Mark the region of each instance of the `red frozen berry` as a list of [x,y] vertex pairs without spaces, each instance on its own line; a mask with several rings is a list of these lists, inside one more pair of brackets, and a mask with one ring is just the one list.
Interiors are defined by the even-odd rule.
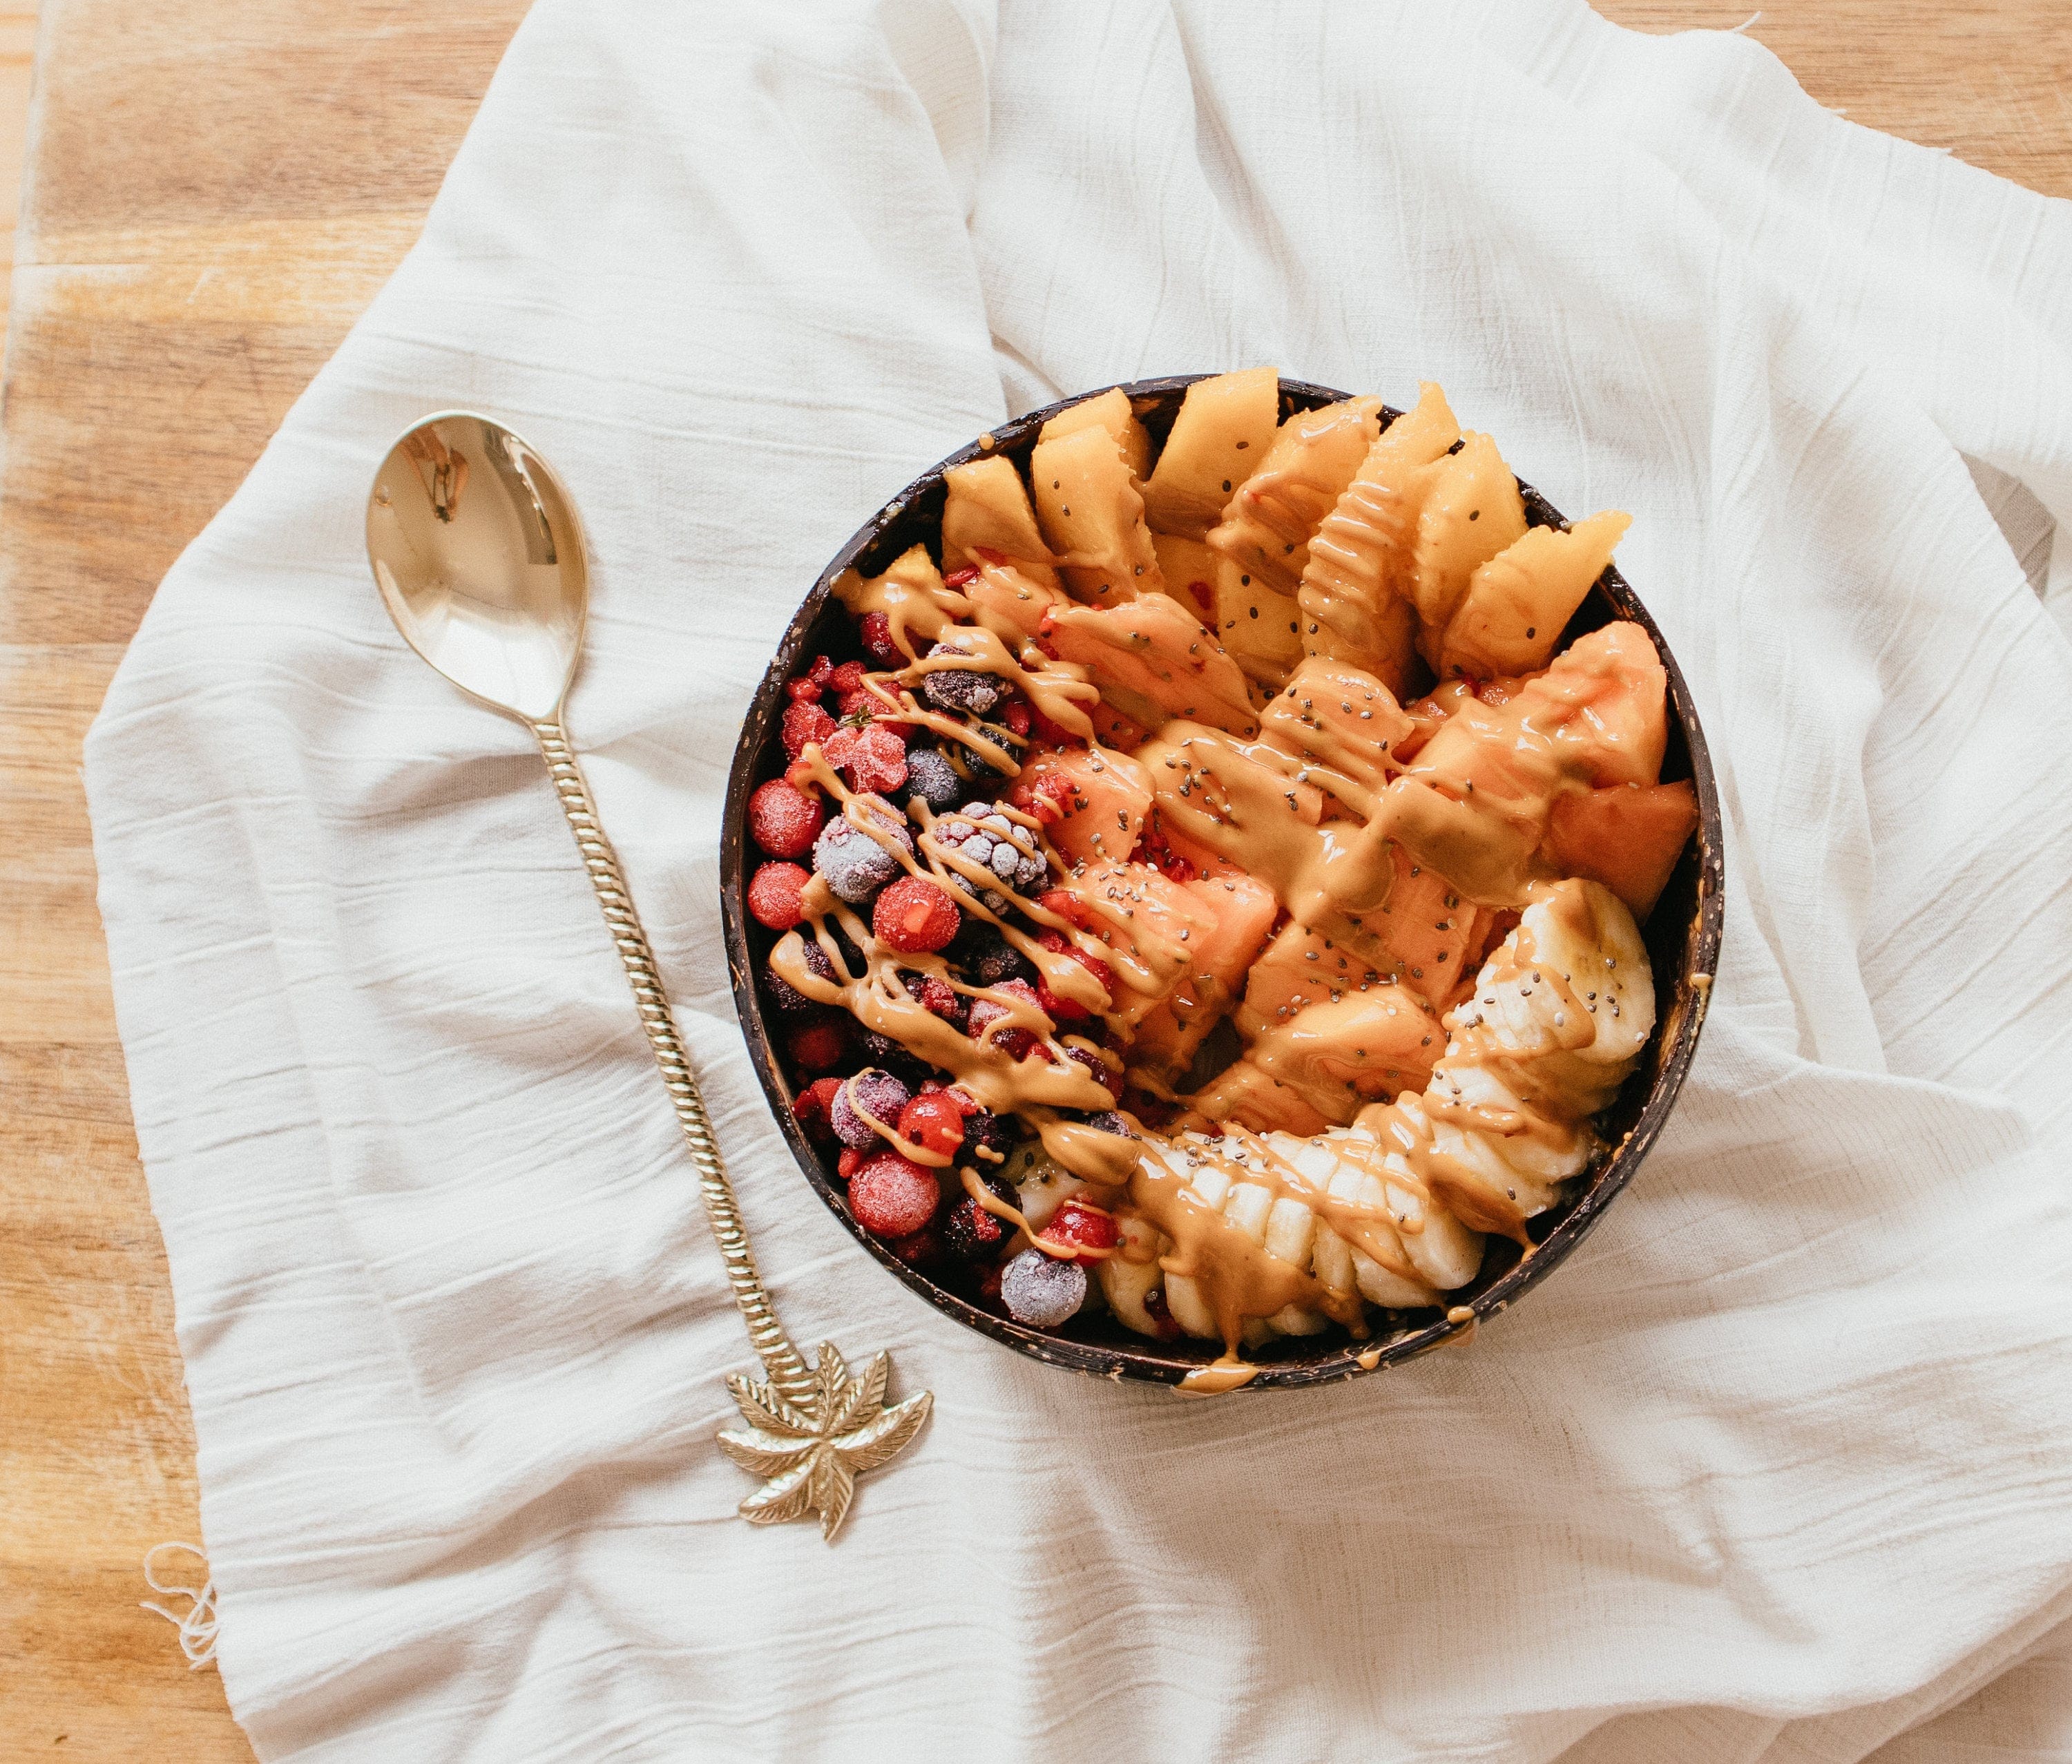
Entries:
[[785,692],[792,701],[808,701],[817,702],[821,695],[821,687],[808,677],[800,676],[786,682]]
[[[1040,935],[1038,943],[1048,952],[1067,955],[1081,964],[1112,997],[1114,986],[1112,971],[1100,959],[1089,956],[1059,931],[1047,929]],[[1093,1014],[1087,1007],[1074,1001],[1058,997],[1045,982],[1038,981],[1038,1001],[1054,1022],[1077,1022]]]
[[860,687],[844,695],[837,701],[835,713],[841,722],[866,722],[886,708],[885,703],[869,687]]
[[943,1244],[939,1234],[931,1227],[887,1243],[886,1247],[900,1262],[912,1269],[924,1271],[936,1265],[943,1259]]
[[779,931],[792,929],[802,922],[801,896],[811,874],[796,863],[771,861],[757,870],[746,890],[746,900],[750,912],[759,923]]
[[1118,1067],[1112,1067],[1094,1050],[1079,1046],[1067,1046],[1067,1052],[1071,1059],[1084,1067],[1093,1078],[1104,1087],[1116,1100],[1120,1100],[1125,1085],[1124,1072]]
[[1018,735],[1026,736],[1030,734],[1032,722],[1031,709],[1028,703],[1018,697],[1007,699],[1001,707],[1001,719],[1011,731]]
[[909,875],[894,882],[879,894],[872,911],[874,935],[896,951],[904,953],[931,953],[942,950],[956,937],[961,923],[961,912],[946,890],[929,878]]
[[1063,1202],[1050,1222],[1044,1227],[1041,1236],[1051,1242],[1082,1248],[1102,1249],[1114,1248],[1120,1240],[1120,1231],[1112,1215],[1073,1196]]
[[850,1203],[857,1221],[874,1235],[886,1238],[904,1238],[923,1229],[931,1221],[940,1199],[940,1186],[934,1174],[894,1152],[886,1152],[867,1159],[850,1180]]
[[841,697],[856,692],[861,687],[866,670],[861,661],[851,660],[834,668],[828,679],[827,689]]
[[907,772],[905,745],[900,736],[887,726],[874,722],[859,727],[845,726],[835,730],[823,744],[823,753],[828,763],[840,771],[853,790],[883,795],[906,783]]
[[816,1073],[828,1072],[841,1063],[849,1045],[847,1018],[832,1016],[793,1031],[787,1042],[787,1049],[797,1065],[808,1071]]
[[901,977],[909,994],[931,1014],[963,1028],[967,1009],[964,997],[947,981],[936,977],[906,972]]
[[841,1079],[824,1078],[815,1080],[795,1098],[792,1108],[796,1117],[811,1136],[816,1138],[829,1138],[833,1136],[828,1115],[835,1092],[841,1088]]
[[781,738],[788,758],[797,760],[808,743],[818,742],[824,746],[837,729],[834,719],[812,699],[800,699],[792,703],[785,711],[781,723]]
[[865,1161],[866,1155],[865,1152],[852,1146],[844,1145],[837,1157],[837,1174],[842,1180],[848,1181],[853,1178]]
[[797,858],[808,853],[827,816],[824,803],[816,793],[807,792],[784,779],[773,779],[758,787],[749,800],[747,815],[749,829],[756,843],[772,857]]
[[[989,1041],[1016,1060],[1026,1057],[1036,1044],[1036,1033],[1023,1026],[1002,1027],[988,1034],[989,1027],[1009,1016],[1009,1008],[982,994],[972,999],[968,1018],[968,1032],[973,1038]],[[992,993],[1005,994],[1030,1004],[1039,1003],[1036,989],[1019,979],[1010,979],[999,982],[988,989]]]
[[964,1112],[948,1091],[938,1091],[914,1097],[902,1112],[896,1128],[900,1137],[932,1152],[952,1156],[963,1143],[964,1137]]
[[862,646],[871,660],[882,668],[890,669],[905,666],[908,659],[900,650],[893,635],[888,616],[881,611],[865,613],[859,622],[859,632]]

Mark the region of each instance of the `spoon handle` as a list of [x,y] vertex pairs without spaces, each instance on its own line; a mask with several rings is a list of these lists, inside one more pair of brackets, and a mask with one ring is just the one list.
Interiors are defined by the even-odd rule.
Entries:
[[702,1200],[719,1246],[734,1297],[774,1387],[795,1404],[812,1400],[816,1379],[783,1330],[758,1272],[734,1190],[725,1168],[700,1092],[675,1026],[670,1005],[614,849],[595,814],[580,767],[561,725],[549,720],[532,725],[635,997],[640,1017],[698,1175]]

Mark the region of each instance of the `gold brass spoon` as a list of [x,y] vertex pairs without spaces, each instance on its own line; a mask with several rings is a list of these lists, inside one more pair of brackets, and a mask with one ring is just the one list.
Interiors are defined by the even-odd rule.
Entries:
[[479,414],[448,411],[425,419],[401,437],[381,464],[370,496],[365,532],[380,597],[407,644],[470,697],[527,726],[538,742],[615,944],[694,1165],[735,1300],[768,1377],[766,1384],[732,1373],[726,1380],[748,1426],[717,1436],[727,1455],[765,1482],[738,1510],[752,1523],[774,1523],[817,1511],[824,1537],[833,1538],[851,1504],[855,1477],[891,1459],[916,1434],[933,1407],[928,1391],[886,1407],[890,1356],[882,1351],[854,1379],[832,1343],[823,1344],[811,1369],[783,1331],[758,1272],[742,1219],[654,961],[612,847],[597,820],[561,717],[580,654],[587,605],[587,553],[573,502],[546,462],[513,432]]

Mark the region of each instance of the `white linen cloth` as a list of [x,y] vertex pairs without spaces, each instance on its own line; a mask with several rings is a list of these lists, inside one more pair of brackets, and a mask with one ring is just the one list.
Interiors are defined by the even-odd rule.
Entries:
[[[2065,1756],[2071,1609],[2072,652],[2040,598],[2053,522],[2072,518],[2072,209],[1828,115],[1748,39],[1628,35],[1568,0],[1419,6],[793,0],[784,6],[542,0],[514,42],[415,250],[155,600],[87,749],[102,895],[141,1144],[172,1269],[231,1704],[264,1760],[711,1758],[1856,1760],[2028,1657],[2022,1672],[1890,1757]],[[1014,409],[1117,379],[1256,364],[1407,403],[1426,376],[1563,508],[1634,512],[1622,559],[1691,678],[1720,770],[1729,840],[1728,943],[1700,1058],[1660,1149],[1582,1253],[1470,1347],[1338,1389],[1190,1403],[1049,1371],[937,1317],[857,1252],[791,1166],[752,1076],[727,990],[717,907],[717,821],[742,709],[805,587],[857,522],[930,463]],[[525,734],[453,693],[390,630],[363,559],[362,498],[380,454],[409,421],[455,404],[494,413],[545,451],[581,503],[595,554],[590,651],[568,718],[632,880],[789,1329],[936,1392],[934,1422],[898,1464],[866,1479],[843,1540],[742,1525],[722,1375],[750,1363],[669,1112],[553,797]]]

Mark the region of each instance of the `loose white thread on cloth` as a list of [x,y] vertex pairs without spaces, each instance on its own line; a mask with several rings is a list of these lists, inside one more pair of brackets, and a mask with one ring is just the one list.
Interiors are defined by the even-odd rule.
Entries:
[[[142,1570],[151,1589],[164,1596],[185,1597],[190,1604],[183,1614],[151,1600],[140,1602],[141,1608],[158,1614],[175,1626],[179,1645],[192,1671],[213,1662],[219,1626],[214,1581],[208,1575],[206,1553],[196,1546],[177,1541],[160,1544],[146,1553]],[[157,1559],[166,1552],[182,1552],[199,1559],[203,1569],[203,1585],[198,1588],[159,1578]]]
[[[629,1760],[1213,1758],[1219,1764],[1851,1764],[2008,1674],[1979,1732],[2062,1679],[2072,1603],[2072,209],[1827,115],[1746,35],[1626,34],[1572,1],[985,0],[540,0],[520,29],[414,251],[159,591],[88,739],[85,763],[119,1026],[187,1363],[225,1692],[264,1764]],[[1701,1055],[1650,1162],[1576,1256],[1466,1350],[1338,1388],[1195,1404],[1059,1375],[938,1316],[863,1256],[800,1179],[762,1097],[734,1014],[717,904],[721,807],[743,709],[805,588],[866,513],[1013,409],[1123,379],[1257,364],[1408,404],[1424,376],[1560,508],[1634,513],[1621,559],[1688,676],[1720,771],[1728,928]],[[366,487],[393,438],[430,409],[484,409],[545,451],[579,503],[593,550],[589,651],[567,720],[642,911],[787,1326],[937,1393],[925,1440],[865,1485],[840,1545],[736,1519],[745,1480],[712,1444],[748,1355],[668,1104],[534,745],[412,656],[380,609],[363,551]]]

